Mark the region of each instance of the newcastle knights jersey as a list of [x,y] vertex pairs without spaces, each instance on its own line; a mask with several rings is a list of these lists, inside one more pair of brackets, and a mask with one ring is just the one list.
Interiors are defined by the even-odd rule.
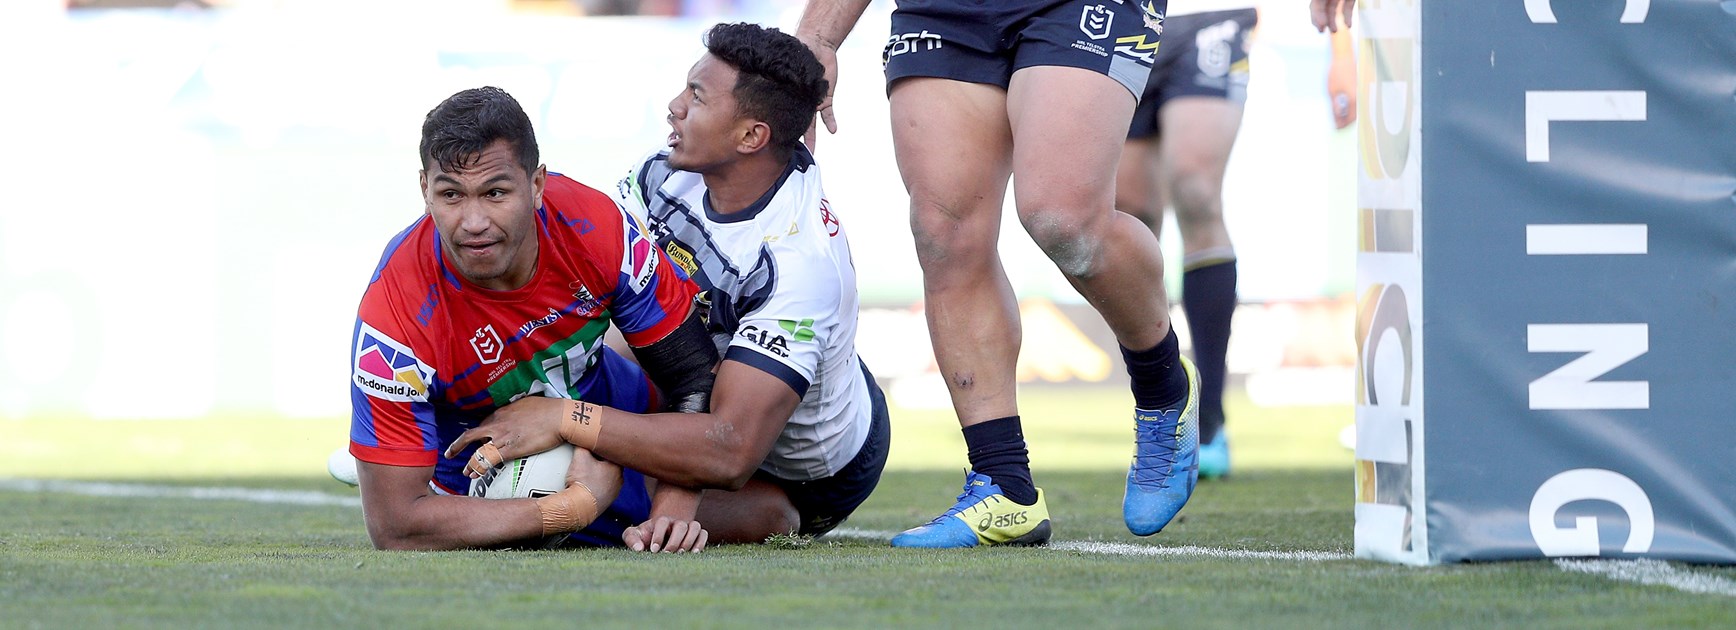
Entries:
[[618,200],[633,213],[645,215],[659,247],[705,291],[703,301],[709,303],[708,326],[725,359],[744,363],[782,379],[802,399],[760,469],[783,480],[806,481],[833,476],[856,456],[868,436],[872,412],[868,384],[855,347],[858,307],[856,276],[846,235],[821,188],[820,170],[805,147],[797,146],[782,176],[756,203],[741,211],[725,215],[712,211],[702,175],[670,168],[664,151],[645,158],[618,186]]
[[[461,473],[465,458],[447,459],[438,454],[463,431],[475,426],[496,409],[527,395],[580,399],[632,412],[652,411],[657,394],[641,370],[603,345],[603,334],[613,322],[632,346],[641,347],[659,341],[682,322],[697,292],[692,282],[654,246],[642,224],[606,195],[555,173],[549,173],[536,219],[538,254],[533,278],[522,288],[506,291],[484,289],[469,282],[445,262],[439,235],[426,214],[390,241],[362,299],[353,335],[351,453],[359,460],[377,464],[435,467],[434,488],[444,493],[464,494],[470,481]],[[630,471],[615,509],[642,499],[648,509],[641,476]],[[612,516],[628,527],[639,522],[612,508],[602,521]]]

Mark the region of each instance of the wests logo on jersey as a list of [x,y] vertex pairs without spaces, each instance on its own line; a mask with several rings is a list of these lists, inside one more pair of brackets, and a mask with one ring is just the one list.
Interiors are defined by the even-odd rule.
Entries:
[[428,383],[432,381],[434,370],[418,360],[408,347],[363,322],[359,327],[353,366],[353,384],[366,395],[393,402],[426,402],[428,398]]

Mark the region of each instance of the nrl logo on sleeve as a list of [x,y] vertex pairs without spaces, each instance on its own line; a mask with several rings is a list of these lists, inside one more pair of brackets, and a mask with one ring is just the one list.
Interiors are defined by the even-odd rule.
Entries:
[[353,368],[353,383],[364,393],[375,398],[396,402],[427,402],[430,385],[435,371],[418,360],[408,347],[363,322],[358,332]]

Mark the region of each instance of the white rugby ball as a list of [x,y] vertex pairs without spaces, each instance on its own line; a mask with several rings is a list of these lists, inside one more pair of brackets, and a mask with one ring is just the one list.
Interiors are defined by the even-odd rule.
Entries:
[[328,456],[328,471],[334,479],[353,487],[359,484],[358,478],[357,463],[353,456],[349,453],[348,447],[340,447]]
[[469,496],[495,499],[518,498],[536,498],[556,493],[566,487],[566,476],[573,459],[575,448],[572,444],[561,444],[548,451],[508,461],[471,481]]

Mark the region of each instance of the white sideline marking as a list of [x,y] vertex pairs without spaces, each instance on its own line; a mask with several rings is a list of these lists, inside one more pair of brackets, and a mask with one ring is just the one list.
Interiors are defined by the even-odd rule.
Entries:
[[187,498],[207,500],[228,500],[270,504],[325,505],[361,507],[360,497],[341,496],[318,492],[224,487],[189,487],[134,484],[22,479],[0,479],[0,490],[25,492],[71,494],[91,496],[140,498]]
[[1653,559],[1606,559],[1596,560],[1574,559],[1558,559],[1554,563],[1563,570],[1604,576],[1610,579],[1649,585],[1663,585],[1690,593],[1719,595],[1736,597],[1736,582],[1720,576],[1699,574],[1683,570],[1664,561]]
[[1349,560],[1351,555],[1333,552],[1300,551],[1296,552],[1239,550],[1194,546],[1161,547],[1121,543],[1074,541],[1051,543],[1051,549],[1110,555],[1172,556],[1236,559],[1299,561],[1326,561]]
[[[1352,559],[1349,554],[1305,551],[1297,552],[1237,550],[1195,546],[1162,547],[1123,543],[1081,541],[1059,541],[1048,544],[1047,549],[1105,555],[1198,557],[1236,559],[1303,561],[1331,561]],[[894,536],[894,532],[841,528],[830,533],[828,537],[867,539],[885,541]]]

